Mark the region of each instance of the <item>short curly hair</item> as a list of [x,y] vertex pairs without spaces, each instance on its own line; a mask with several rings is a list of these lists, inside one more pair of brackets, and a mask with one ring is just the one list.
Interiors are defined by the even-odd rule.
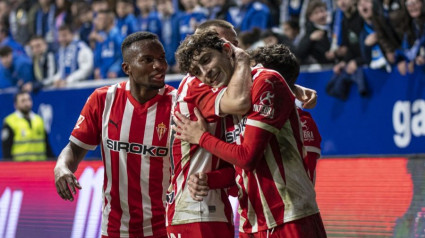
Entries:
[[218,33],[214,31],[207,31],[202,33],[189,36],[181,43],[177,50],[175,54],[178,64],[182,73],[188,73],[193,75],[193,65],[196,60],[194,59],[198,56],[207,48],[213,49],[217,50],[221,52],[223,48],[225,41],[219,37]]
[[251,60],[258,64],[262,64],[266,68],[268,68],[276,71],[280,73],[288,84],[292,90],[300,72],[300,66],[296,56],[292,53],[288,47],[282,44],[276,44],[274,45],[266,46],[258,48],[249,52]]

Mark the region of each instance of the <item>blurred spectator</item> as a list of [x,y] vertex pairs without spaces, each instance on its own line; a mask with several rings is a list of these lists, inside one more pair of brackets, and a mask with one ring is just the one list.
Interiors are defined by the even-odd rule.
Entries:
[[395,63],[395,51],[400,47],[403,36],[406,29],[403,25],[407,17],[406,9],[403,3],[399,0],[385,0],[381,1],[374,1],[374,8],[375,10],[372,19],[374,29],[377,35],[379,45],[384,53],[388,62],[392,64]]
[[116,11],[117,15],[116,20],[116,26],[119,30],[121,34],[122,37],[124,38],[128,35],[137,31],[138,27],[138,22],[135,16],[134,15],[134,10],[133,1],[131,0],[118,0],[116,3]]
[[91,3],[92,9],[95,16],[96,16],[98,12],[103,11],[110,10],[109,4],[107,0],[93,0]]
[[94,58],[94,79],[116,78],[118,77],[125,76],[121,69],[122,58],[121,55],[121,47],[122,39],[121,35],[119,31],[114,25],[114,12],[107,10],[98,12],[95,21],[95,25],[96,31],[93,31],[90,36],[90,39],[95,41]]
[[30,90],[33,88],[25,88],[30,86],[34,79],[31,60],[27,56],[20,54],[13,54],[13,50],[8,46],[0,46],[0,59],[1,63],[0,70],[0,88],[15,87],[21,87],[26,90]]
[[229,10],[231,17],[231,22],[235,27],[238,31],[242,32],[251,30],[256,27],[262,30],[270,27],[270,11],[268,7],[264,4],[259,1],[255,0],[241,0],[242,5],[238,7],[233,7]]
[[172,0],[157,0],[157,7],[160,20],[161,24],[161,30],[160,39],[164,47],[167,62],[170,67],[168,67],[169,72],[174,73],[180,72],[176,64],[175,53],[178,47],[180,41],[179,24],[180,13],[173,8]]
[[269,27],[271,28],[276,27],[278,27],[280,23],[280,9],[281,1],[283,0],[263,0],[262,2],[266,4],[270,11]]
[[372,6],[379,4],[378,0],[359,0],[357,7],[359,15],[363,18],[364,22],[363,28],[360,34],[359,42],[360,44],[360,49],[362,56],[364,62],[369,65],[372,69],[376,69],[385,67],[387,71],[391,71],[391,68],[387,61],[380,45],[379,44],[376,32],[375,32],[373,24],[373,17],[374,13],[373,9],[377,9]]
[[212,19],[218,19],[222,20],[231,21],[231,17],[229,11],[230,8],[233,7],[237,6],[235,0],[215,0],[216,6],[215,5],[217,12],[214,13],[216,14],[211,16]]
[[180,0],[181,3],[184,9],[184,10],[181,14],[180,18],[179,23],[180,40],[183,41],[186,37],[186,36],[194,33],[198,25],[199,25],[207,19],[207,13],[206,9],[201,7],[198,2],[198,0]]
[[261,39],[261,30],[258,28],[253,28],[252,30],[243,32],[239,34],[238,35],[238,39],[239,43],[238,47],[239,47],[245,50],[252,49],[256,47],[252,47]]
[[92,46],[89,38],[90,34],[93,30],[93,23],[94,15],[92,10],[89,4],[87,4],[86,7],[82,8],[79,12],[78,16],[78,20],[80,24],[80,26],[78,30],[79,38],[92,48],[94,48],[94,43]]
[[406,69],[409,73],[413,73],[415,61],[416,61],[416,64],[421,65],[425,64],[425,3],[421,0],[407,0],[405,3],[407,9],[408,17],[404,24],[404,28],[406,32],[404,36],[402,44],[402,48],[399,54],[397,65],[398,70],[401,75],[406,75]]
[[30,94],[24,91],[20,91],[14,97],[14,104],[16,111],[5,118],[3,122],[2,135],[2,148],[4,160],[23,161],[42,161],[48,158],[53,158],[54,156],[50,147],[44,125],[43,119],[38,115],[31,111],[32,107],[32,100]]
[[294,19],[292,19],[283,23],[282,27],[283,29],[283,34],[290,40],[291,44],[295,46],[298,45],[299,40],[300,28],[298,20]]
[[45,40],[42,36],[33,36],[29,42],[29,45],[31,50],[33,65],[33,71],[35,79],[32,86],[33,90],[36,91],[42,88],[42,87],[49,86],[53,84],[53,77],[56,72],[57,68],[56,62],[55,53],[48,49],[47,44]]
[[56,8],[55,13],[55,42],[58,42],[58,34],[59,28],[63,25],[71,25],[73,20],[72,18],[73,16],[71,12],[71,2],[68,0],[55,0],[55,4]]
[[330,39],[330,31],[329,27],[327,23],[328,14],[326,8],[326,4],[319,0],[314,0],[309,3],[307,8],[306,15],[306,30],[305,34],[301,39],[295,51],[296,56],[301,62],[303,64],[317,63],[322,64],[333,63],[333,57],[325,53],[329,51],[331,42]]
[[274,31],[270,29],[263,31],[261,35],[261,38],[264,43],[265,46],[269,46],[278,44],[282,44],[286,46],[290,49],[294,49],[294,47],[291,41],[284,35]]
[[137,19],[138,21],[138,26],[140,31],[148,31],[153,33],[160,37],[161,37],[160,21],[158,13],[155,9],[154,4],[154,0],[136,0],[136,4],[140,12],[140,14]]
[[29,12],[31,7],[32,1],[19,0],[9,1],[11,9],[8,19],[9,21],[9,27],[10,33],[14,39],[22,45],[24,45],[28,42],[31,37],[31,32],[33,32],[28,29],[30,28],[29,21]]
[[341,73],[341,70],[345,70],[348,74],[352,74],[356,71],[358,67],[364,64],[364,61],[361,55],[360,50],[360,41],[359,43],[360,33],[363,28],[363,20],[360,16],[357,10],[357,7],[354,0],[337,0],[337,4],[343,13],[343,17],[341,26],[342,32],[341,31],[342,36],[341,43],[340,47],[336,50],[336,54],[341,57],[341,61],[336,64],[333,69],[334,73],[338,74]]
[[56,8],[54,3],[50,0],[38,0],[38,5],[33,6],[33,11],[35,11],[33,22],[33,31],[32,31],[35,35],[39,35],[44,37],[49,46],[53,49],[56,47],[55,42],[55,18]]
[[75,37],[69,25],[64,25],[59,28],[59,39],[60,47],[58,51],[58,69],[57,73],[54,77],[54,87],[63,87],[68,84],[71,84],[75,82],[86,80],[92,75],[93,71],[93,54],[91,50],[83,41],[74,39]]
[[5,27],[0,25],[0,46],[8,46],[12,49],[14,53],[19,54],[26,55],[26,53],[22,45],[15,41],[8,33],[9,32]]

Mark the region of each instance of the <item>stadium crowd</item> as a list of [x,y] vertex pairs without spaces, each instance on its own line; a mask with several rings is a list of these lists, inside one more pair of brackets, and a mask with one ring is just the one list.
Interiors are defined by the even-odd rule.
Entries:
[[38,90],[44,87],[63,87],[68,84],[89,79],[101,79],[123,77],[124,73],[121,69],[122,58],[120,48],[123,38],[136,31],[148,31],[156,34],[164,46],[169,67],[168,73],[179,73],[174,55],[177,48],[187,35],[192,34],[198,25],[208,19],[223,19],[233,24],[238,32],[240,45],[244,49],[254,49],[260,46],[281,43],[288,45],[295,54],[302,65],[333,65],[334,76],[329,85],[329,93],[340,88],[333,89],[333,82],[343,78],[353,78],[361,81],[362,75],[359,69],[365,65],[375,69],[383,69],[389,71],[396,69],[403,75],[413,72],[415,65],[423,65],[425,61],[425,5],[422,0],[290,0],[286,1],[272,0],[86,0],[70,1],[66,0],[6,0],[0,2],[0,89],[15,87],[29,91]]

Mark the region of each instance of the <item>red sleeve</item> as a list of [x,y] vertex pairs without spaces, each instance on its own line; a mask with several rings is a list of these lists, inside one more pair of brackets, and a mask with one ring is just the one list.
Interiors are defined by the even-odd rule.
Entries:
[[94,91],[87,100],[85,105],[81,112],[76,124],[71,134],[70,140],[79,146],[85,149],[90,150],[94,150],[100,142],[101,138],[101,131],[102,111],[100,108],[100,104],[101,100],[100,97],[99,90]]
[[230,165],[229,166],[209,172],[207,173],[208,179],[208,185],[210,189],[214,189],[227,188],[232,186],[235,185],[235,171],[233,166],[227,163],[224,164]]
[[194,79],[189,85],[188,90],[190,90],[185,97],[184,101],[193,103],[193,106],[197,107],[200,111],[204,118],[209,122],[216,121],[219,115],[219,104],[222,97],[225,91],[225,87],[214,88],[203,83],[198,79]]
[[309,113],[298,108],[298,112],[300,117],[300,122],[302,127],[303,135],[303,141],[307,152],[311,152],[316,153],[320,156],[321,152],[321,136],[318,129],[317,125],[313,119],[310,113]]
[[206,132],[202,136],[200,140],[200,145],[207,150],[218,157],[245,170],[251,171],[255,168],[257,163],[262,156],[261,155],[264,151],[267,145],[273,134],[265,130],[260,129],[256,127],[247,126],[245,131],[245,135],[242,145],[239,145],[227,143],[217,138]]

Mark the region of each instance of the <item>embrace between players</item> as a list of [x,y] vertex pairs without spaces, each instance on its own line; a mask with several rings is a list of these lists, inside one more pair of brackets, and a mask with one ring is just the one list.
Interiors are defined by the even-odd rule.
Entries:
[[[236,33],[231,24],[220,20],[211,20],[200,25],[194,35],[186,37],[175,54],[182,72],[188,73],[181,83],[177,92],[164,82],[167,65],[163,48],[156,35],[146,32],[138,32],[127,37],[122,44],[123,70],[129,77],[128,81],[97,89],[88,99],[74,128],[69,143],[60,154],[54,171],[57,191],[63,199],[72,201],[77,188],[82,189],[73,173],[87,152],[101,143],[105,174],[103,187],[101,237],[234,237],[232,210],[228,199],[229,193],[239,197],[240,237],[327,237],[316,201],[312,174],[303,160],[307,157],[303,142],[302,130],[295,102],[294,91],[300,100],[306,100],[314,106],[316,99],[315,92],[293,84],[299,74],[299,66],[293,54],[283,45],[259,48],[256,56],[265,54],[269,57],[253,57],[255,63],[263,63],[273,70],[257,65],[251,68],[251,57],[237,46]],[[281,75],[289,78],[287,84]]]

